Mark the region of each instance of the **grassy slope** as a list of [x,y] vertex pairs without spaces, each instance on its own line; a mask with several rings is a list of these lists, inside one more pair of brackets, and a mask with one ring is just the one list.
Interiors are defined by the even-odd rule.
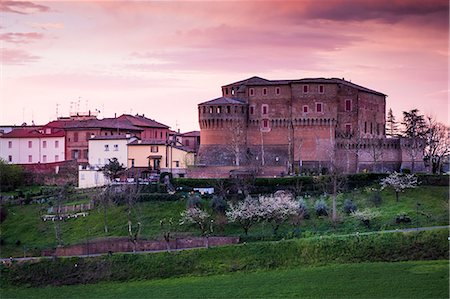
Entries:
[[120,283],[101,283],[93,285],[86,285],[39,288],[8,288],[2,290],[2,298],[153,298],[306,298],[449,298],[448,281],[448,261],[414,261],[412,262],[382,263],[370,263],[331,265],[319,267],[301,268],[243,273],[239,272],[231,274],[200,277],[189,277]]
[[[383,203],[379,208],[375,208],[369,199],[371,194],[366,190],[356,190],[350,193],[341,195],[338,201],[338,210],[342,212],[342,206],[345,198],[350,198],[354,200],[359,208],[371,207],[380,211],[382,216],[375,220],[370,230],[374,230],[407,227],[413,227],[417,224],[416,213],[416,203],[418,199],[421,204],[420,208],[425,214],[419,215],[419,226],[448,225],[448,187],[422,186],[421,187],[401,194],[400,201],[396,203],[394,192],[386,190],[382,192]],[[5,243],[1,248],[0,256],[5,257],[23,255],[24,246],[28,255],[38,254],[42,248],[55,246],[54,223],[41,221],[39,216],[46,212],[47,205],[10,206],[8,218],[1,225],[1,236]],[[109,232],[106,236],[103,230],[103,209],[92,210],[86,218],[72,219],[62,223],[64,244],[73,244],[83,242],[87,239],[109,236],[126,236],[127,232],[125,206],[108,208],[108,222]],[[160,237],[159,219],[173,217],[176,223],[179,218],[179,214],[185,207],[185,202],[178,202],[149,202],[139,203],[133,212],[136,219],[142,223],[142,236],[146,238],[153,238]],[[302,223],[303,236],[319,233],[348,233],[368,230],[356,220],[342,214],[342,222],[335,228],[331,227],[329,219],[317,219],[312,210],[315,198],[308,199],[312,218]],[[216,225],[215,232],[219,235],[239,235],[243,232],[238,226],[229,224],[222,227]],[[271,236],[271,229],[269,225],[262,223],[250,228],[250,234],[254,236]],[[403,225],[398,225],[394,223],[395,216],[402,212],[407,213],[413,220],[411,224]],[[174,230],[179,233],[198,234],[195,228],[175,225]],[[289,234],[293,228],[287,224],[280,228],[280,233]],[[14,244],[20,239],[20,245]]]

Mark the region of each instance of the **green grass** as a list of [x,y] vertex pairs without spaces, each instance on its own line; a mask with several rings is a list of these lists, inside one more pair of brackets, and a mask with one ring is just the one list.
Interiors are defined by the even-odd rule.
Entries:
[[[334,227],[329,218],[317,218],[313,210],[315,198],[309,198],[307,201],[310,209],[311,219],[303,221],[301,228],[303,237],[327,234],[362,232],[366,231],[414,227],[418,224],[422,226],[449,225],[449,218],[448,187],[434,186],[422,186],[416,189],[408,190],[400,195],[400,201],[396,202],[394,192],[390,190],[381,191],[382,203],[380,207],[376,207],[370,202],[371,191],[367,189],[357,189],[351,192],[340,195],[338,199],[338,210],[340,214],[341,222]],[[24,251],[26,255],[39,255],[41,249],[56,246],[54,223],[41,221],[39,216],[47,212],[48,205],[8,206],[8,217],[1,225],[1,236],[3,244],[0,249],[1,257],[22,256]],[[127,236],[127,220],[124,206],[116,206],[108,208],[107,215],[107,221],[109,232],[105,234],[103,224],[103,211],[100,207],[92,210],[86,218],[71,219],[62,223],[62,238],[65,245],[80,243],[84,242],[88,239],[117,236]],[[200,234],[194,227],[182,226],[177,225],[180,213],[185,207],[185,201],[165,202],[139,202],[133,211],[134,224],[138,221],[142,223],[141,237],[149,239],[161,238],[160,219],[165,218],[173,218],[175,222],[174,232],[179,235],[196,235]],[[360,209],[367,207],[380,211],[381,216],[373,221],[371,227],[367,228],[358,221],[346,215],[342,211],[343,203],[346,198],[352,198]],[[265,223],[259,223],[250,229],[248,240],[265,240],[273,238],[271,226]],[[219,225],[216,220],[215,235],[243,235],[243,230],[238,226],[233,224]],[[400,225],[395,223],[395,215],[405,213],[411,217],[412,223]],[[292,237],[293,229],[288,223],[279,228],[280,237]],[[416,212],[416,202],[421,203],[419,216]],[[331,199],[327,198],[327,202],[331,208]]]
[[92,285],[85,285],[38,288],[6,288],[2,290],[2,298],[445,298],[449,298],[448,282],[449,278],[448,269],[448,261],[422,261],[387,263],[371,263],[328,265],[319,267],[309,267],[278,270],[249,272],[245,273],[239,272],[231,274],[199,277],[190,277],[137,281],[121,283],[100,283]]

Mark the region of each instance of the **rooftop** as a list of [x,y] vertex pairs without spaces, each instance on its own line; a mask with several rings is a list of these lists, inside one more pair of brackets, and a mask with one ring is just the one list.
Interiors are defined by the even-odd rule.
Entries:
[[134,116],[129,114],[124,114],[118,117],[119,120],[125,120],[129,122],[132,125],[139,127],[143,127],[160,128],[168,129],[170,127],[168,126],[160,123],[152,119],[147,118],[143,115],[138,115],[138,114]]
[[255,76],[250,78],[222,86],[225,87],[238,85],[253,86],[280,85],[286,85],[298,83],[328,84],[342,84],[365,92],[372,93],[377,95],[386,96],[385,94],[370,89],[353,83],[345,80],[346,79],[332,78],[306,78],[302,79],[280,80],[269,80],[259,77]]
[[245,101],[240,99],[234,98],[221,97],[216,99],[215,99],[205,102],[198,104],[201,105],[206,104],[211,105],[238,104],[245,104]]
[[62,131],[62,130],[46,134],[42,131],[34,129],[16,129],[12,131],[1,136],[0,137],[1,138],[39,138],[60,137],[64,137],[66,132]]

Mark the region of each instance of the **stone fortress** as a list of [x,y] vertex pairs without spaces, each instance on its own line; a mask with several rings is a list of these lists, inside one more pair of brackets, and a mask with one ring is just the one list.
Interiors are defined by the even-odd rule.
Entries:
[[386,115],[386,94],[363,87],[342,79],[333,78],[329,79],[319,78],[288,80],[268,80],[258,77],[254,77],[222,86],[222,97],[198,104],[198,108],[201,142],[196,163],[203,169],[193,176],[228,176],[232,170],[251,171],[260,176],[267,176],[307,172],[324,173],[334,167],[346,173],[353,173],[365,171],[390,171],[408,168],[417,171],[423,170],[423,156],[418,144],[407,139],[386,137],[385,131]]

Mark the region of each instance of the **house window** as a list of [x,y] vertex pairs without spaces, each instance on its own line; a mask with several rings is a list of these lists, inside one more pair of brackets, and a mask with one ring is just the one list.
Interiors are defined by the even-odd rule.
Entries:
[[180,167],[179,161],[174,161],[175,165],[175,167],[178,167],[176,168]]
[[47,161],[47,156],[45,155],[43,155],[43,163],[46,163]]
[[43,141],[43,145],[42,143],[43,148],[47,148],[47,141]]
[[55,162],[58,162],[59,160],[59,155],[55,155]]
[[135,165],[135,159],[131,159],[131,167],[134,167]]
[[352,128],[351,124],[346,124],[345,126],[345,130],[346,134],[350,134],[352,129]]
[[345,102],[345,110],[347,111],[351,111],[351,100],[349,99],[348,98]]
[[119,145],[118,144],[114,144],[114,151],[118,151],[119,149]]
[[228,93],[228,88],[225,88],[225,94],[228,95],[229,91]]
[[254,90],[255,89],[251,88],[249,90],[251,96],[255,95],[254,94]]
[[304,106],[303,107],[303,113],[308,113],[308,106],[306,105]]
[[8,148],[12,148],[12,141],[8,141]]
[[207,107],[203,106],[203,111],[204,115],[206,112],[206,108]]
[[262,105],[262,113],[263,115],[267,115],[268,113],[268,105]]
[[324,86],[323,85],[319,85],[319,93],[323,94],[324,92]]
[[31,163],[32,161],[32,155],[28,155],[28,162]]
[[160,139],[164,138],[163,137],[163,132],[161,130],[160,135]]
[[186,139],[185,142],[185,146],[189,146],[190,144],[190,143],[189,139]]
[[276,95],[279,95],[280,93],[280,88],[277,87],[276,90]]
[[32,141],[28,141],[28,148],[32,148]]
[[105,145],[104,146],[104,151],[109,151],[109,145],[107,144]]
[[231,94],[234,95],[235,93],[235,92],[234,88],[231,88]]
[[55,148],[59,148],[59,141],[57,141],[59,140],[55,141]]
[[8,161],[11,162],[12,162],[12,155],[9,155],[8,157]]
[[316,112],[321,113],[322,111],[322,103],[316,103]]
[[253,115],[254,113],[254,106],[250,106],[250,114]]
[[232,107],[228,106],[226,108],[227,113],[231,113],[231,108]]
[[308,93],[309,89],[309,86],[307,85],[303,85],[303,93]]
[[79,151],[77,150],[72,150],[72,159],[77,160],[79,157]]
[[157,136],[157,131],[155,131],[154,133],[154,137],[156,140]]
[[266,95],[267,93],[267,88],[263,88],[263,95]]
[[85,138],[87,142],[90,138],[91,136],[91,133],[90,132],[86,132],[85,134]]
[[221,106],[218,106],[216,111],[217,111],[218,114],[222,113],[221,112]]
[[212,114],[213,112],[213,107],[209,107],[209,113]]
[[262,123],[263,124],[263,128],[268,128],[269,127],[269,123],[267,119],[264,119]]
[[151,152],[153,153],[157,153],[158,151],[158,146],[151,146]]
[[78,132],[75,132],[74,135],[74,142],[78,142]]

